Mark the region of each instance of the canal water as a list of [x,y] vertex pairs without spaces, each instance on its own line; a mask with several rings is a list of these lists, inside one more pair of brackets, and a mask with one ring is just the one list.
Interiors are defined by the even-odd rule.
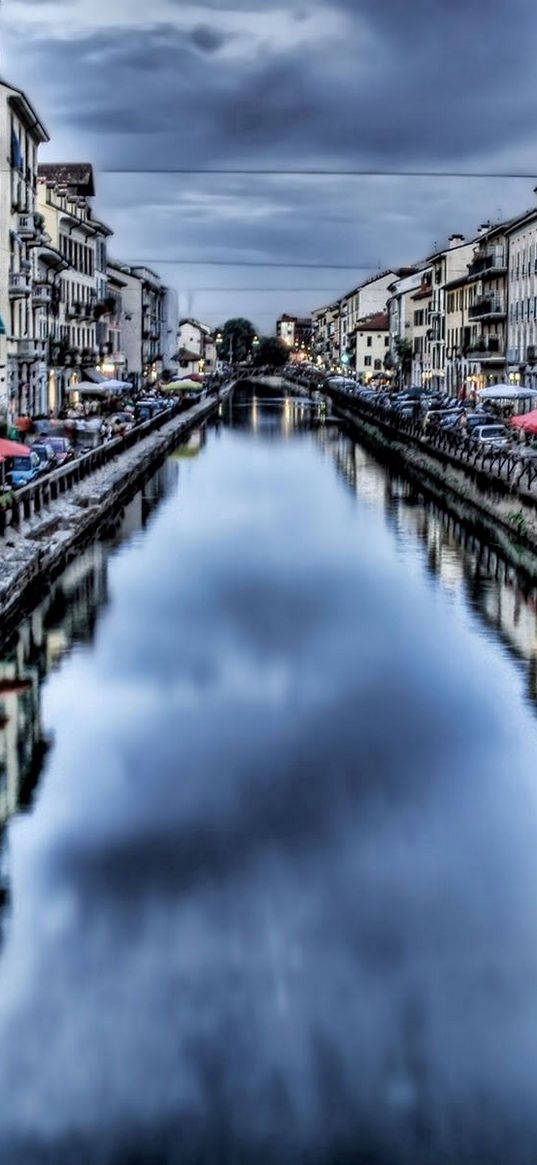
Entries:
[[242,393],[218,419],[179,448],[123,514],[109,540],[81,553],[0,655],[0,812],[2,824],[0,994],[0,1161],[105,1165],[276,1162],[406,1163],[535,1162],[537,1155],[537,589],[503,562],[496,549],[473,539],[308,404]]

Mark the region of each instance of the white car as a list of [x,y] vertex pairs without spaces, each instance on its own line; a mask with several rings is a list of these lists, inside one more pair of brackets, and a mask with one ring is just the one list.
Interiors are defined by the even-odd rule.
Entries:
[[485,424],[474,428],[472,438],[482,444],[496,448],[506,448],[510,443],[509,438],[506,430],[502,424]]

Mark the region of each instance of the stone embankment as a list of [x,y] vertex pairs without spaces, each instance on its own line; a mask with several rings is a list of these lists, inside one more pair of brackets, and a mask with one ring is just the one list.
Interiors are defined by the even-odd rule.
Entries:
[[[40,495],[38,506],[29,496],[23,505],[18,494],[15,521],[6,525],[0,541],[0,637],[4,637],[27,606],[34,601],[49,579],[60,572],[75,555],[80,545],[96,534],[115,512],[119,510],[166,455],[188,433],[212,414],[229,394],[232,386],[226,386],[218,396],[207,397],[184,413],[171,410],[172,416],[161,415],[161,425],[142,426],[130,434],[127,448],[105,446],[81,459],[82,465],[74,462],[71,468],[73,479],[58,475],[63,485],[53,490],[49,481],[45,499]],[[69,480],[69,488],[64,490],[65,480]]]
[[537,568],[537,491],[534,483],[527,485],[527,478],[521,480],[520,473],[511,475],[497,470],[479,457],[474,461],[450,447],[449,442],[434,444],[416,433],[390,424],[347,403],[341,399],[333,398],[334,411],[350,425],[375,450],[396,460],[401,468],[423,483],[426,490],[468,524],[478,524],[512,561],[534,572]]

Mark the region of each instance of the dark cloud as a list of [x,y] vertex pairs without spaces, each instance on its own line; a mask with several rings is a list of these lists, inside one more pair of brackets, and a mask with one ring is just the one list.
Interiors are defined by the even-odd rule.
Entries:
[[[173,23],[173,4],[167,5],[168,23],[149,22],[145,30],[102,26],[66,40],[36,24],[35,37],[7,33],[11,58],[54,134],[57,127],[79,153],[81,137],[101,166],[317,168],[500,169],[510,166],[514,156],[531,169],[537,98],[533,77],[532,47],[537,29],[537,12],[529,0],[500,0],[492,8],[488,0],[419,0],[409,5],[401,0],[317,1],[307,10],[274,7],[274,33],[271,37],[268,10],[245,0],[205,0],[190,31]],[[348,181],[330,189],[330,209],[326,218],[327,186],[315,186],[319,209],[291,182],[275,196],[275,213],[256,222],[258,251],[277,258],[288,240],[304,260],[317,258],[317,241],[329,233],[334,261],[349,252],[349,221],[368,220],[366,234],[350,227],[359,257],[372,255],[384,265],[413,259],[460,225],[471,232],[480,220],[521,209],[519,190],[506,184],[485,188],[463,183],[444,194],[408,183],[404,190],[393,187],[392,211],[379,216],[371,185],[356,181],[350,198]],[[214,233],[246,256],[250,249],[249,217],[233,224],[214,206]],[[193,248],[205,246],[207,237],[190,224],[189,239]],[[241,189],[245,208],[256,195],[248,178]],[[200,53],[211,61],[200,71]],[[290,203],[282,215],[282,192]],[[158,245],[169,243],[169,227]],[[305,209],[310,217],[304,228],[301,219]],[[242,23],[228,23],[242,12]],[[222,315],[212,304],[211,316]]]
[[228,38],[220,31],[207,25],[200,25],[191,32],[190,37],[192,44],[204,53],[212,54],[218,51],[226,42]]

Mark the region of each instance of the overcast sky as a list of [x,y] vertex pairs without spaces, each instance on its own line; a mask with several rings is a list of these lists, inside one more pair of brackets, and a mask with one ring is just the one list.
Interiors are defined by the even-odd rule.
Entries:
[[[509,215],[534,204],[533,180],[252,176],[100,173],[112,169],[227,168],[428,170],[536,171],[537,86],[533,59],[537,22],[535,0],[307,0],[198,0],[2,0],[3,74],[26,90],[53,137],[44,160],[92,160],[98,170],[98,212],[114,229],[113,256],[126,261],[145,259],[180,291],[181,311],[219,323],[232,314],[248,314],[267,333],[281,310],[305,312],[332,299],[375,269],[416,261],[455,230],[471,235],[481,220]],[[256,263],[357,264],[353,270],[255,267]],[[160,266],[158,258],[245,263],[255,266]]]

